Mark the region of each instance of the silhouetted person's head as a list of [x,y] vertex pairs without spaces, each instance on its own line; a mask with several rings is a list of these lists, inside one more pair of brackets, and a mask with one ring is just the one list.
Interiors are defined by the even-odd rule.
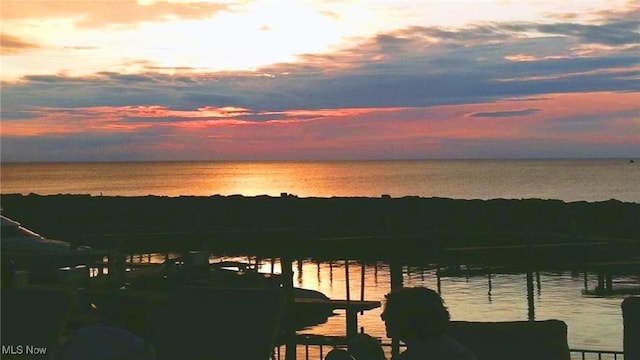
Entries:
[[386,356],[379,340],[365,333],[359,333],[352,336],[351,337],[348,343],[349,353],[357,360],[386,360]]
[[450,319],[450,315],[439,294],[433,290],[423,287],[414,287],[412,288],[403,288],[397,291],[392,292],[386,295],[386,303],[383,312],[381,316],[385,323],[387,337],[399,339],[406,343],[425,339],[442,334],[446,331],[447,326]]
[[334,348],[329,352],[325,358],[325,360],[354,360],[354,359],[346,350],[342,349]]

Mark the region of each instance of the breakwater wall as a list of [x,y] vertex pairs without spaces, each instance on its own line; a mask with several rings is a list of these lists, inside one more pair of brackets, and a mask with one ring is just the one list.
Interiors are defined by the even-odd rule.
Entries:
[[555,200],[461,200],[413,197],[393,198],[300,198],[290,195],[249,197],[237,196],[183,197],[116,197],[77,195],[37,195],[3,194],[1,198],[3,214],[48,237],[99,247],[109,247],[113,241],[119,241],[131,251],[147,249],[156,250],[198,247],[207,240],[215,251],[263,253],[289,251],[306,255],[330,255],[332,251],[363,256],[369,253],[387,256],[395,251],[422,256],[442,247],[502,246],[537,243],[558,243],[621,240],[626,248],[635,249],[640,237],[637,221],[640,217],[640,204],[616,201],[567,203]]

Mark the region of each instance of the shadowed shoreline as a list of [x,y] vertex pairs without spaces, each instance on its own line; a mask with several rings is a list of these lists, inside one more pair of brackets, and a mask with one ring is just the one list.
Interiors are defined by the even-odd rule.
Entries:
[[[586,271],[588,266],[607,266],[599,269],[614,273],[637,272],[640,256],[640,232],[635,221],[640,216],[640,204],[615,201],[567,203],[551,200],[456,200],[437,198],[299,198],[294,196],[268,197],[217,196],[207,197],[99,197],[83,195],[30,195],[2,194],[3,213],[45,236],[104,249],[118,248],[126,253],[181,252],[205,248],[213,255],[248,255],[286,257],[290,263],[293,258],[381,260],[390,262],[392,289],[394,281],[393,272],[402,274],[402,265],[430,261],[438,265],[438,272],[460,270],[460,265],[481,265],[527,272],[527,297],[529,304],[529,320],[533,320],[533,273],[539,269],[579,268]],[[566,325],[561,324],[560,336],[563,354],[570,351],[566,344]],[[200,314],[197,310],[190,320]]]
[[[612,200],[603,202],[566,202],[555,200],[461,200],[413,197],[393,198],[301,198],[284,194],[280,197],[258,196],[163,197],[155,196],[133,197],[116,197],[77,195],[36,195],[4,194],[2,198],[3,214],[19,221],[47,237],[107,249],[116,241],[127,251],[168,251],[198,249],[207,241],[213,253],[272,255],[287,253],[293,256],[332,258],[356,257],[366,259],[413,258],[428,258],[443,248],[453,249],[481,247],[491,250],[482,255],[489,262],[516,255],[526,253],[528,245],[574,244],[582,249],[554,247],[538,254],[548,262],[560,260],[570,251],[576,261],[590,261],[595,254],[602,255],[602,247],[609,250],[608,259],[638,254],[640,234],[636,221],[640,216],[640,204]],[[585,243],[603,246],[582,247]],[[472,259],[483,252],[473,251]]]

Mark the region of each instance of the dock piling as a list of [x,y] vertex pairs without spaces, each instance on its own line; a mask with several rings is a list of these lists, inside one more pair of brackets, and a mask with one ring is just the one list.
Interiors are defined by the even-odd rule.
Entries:
[[[365,270],[366,272],[365,262],[363,261],[361,261],[361,267],[360,296],[360,300],[363,301],[364,301],[365,295]],[[365,311],[361,311],[361,315],[363,315]]]
[[284,255],[280,258],[283,290],[285,299],[285,311],[286,313],[284,317],[288,322],[284,324],[287,332],[285,335],[285,344],[286,348],[285,353],[285,360],[296,360],[296,347],[297,347],[295,335],[295,330],[292,324],[293,320],[292,309],[294,303],[293,280],[293,262],[292,258],[286,255]]
[[346,294],[346,298],[349,302],[350,298],[350,288],[349,269],[349,260],[347,259],[345,259],[345,274]]
[[535,313],[534,296],[533,273],[529,270],[526,275],[527,289],[528,312],[528,320],[530,321],[534,321],[535,319]]
[[[391,291],[400,290],[403,286],[403,266],[399,259],[393,259],[390,263]],[[400,351],[400,343],[398,338],[392,338],[392,359],[398,359]]]

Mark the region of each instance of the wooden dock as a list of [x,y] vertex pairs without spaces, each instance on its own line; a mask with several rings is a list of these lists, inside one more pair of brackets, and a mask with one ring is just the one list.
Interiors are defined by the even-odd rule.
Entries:
[[358,318],[357,316],[359,312],[371,310],[381,306],[381,301],[351,300],[339,300],[331,299],[327,300],[323,299],[305,298],[295,298],[294,301],[295,304],[311,305],[330,310],[346,310],[346,331],[347,337],[357,334],[358,324]]

